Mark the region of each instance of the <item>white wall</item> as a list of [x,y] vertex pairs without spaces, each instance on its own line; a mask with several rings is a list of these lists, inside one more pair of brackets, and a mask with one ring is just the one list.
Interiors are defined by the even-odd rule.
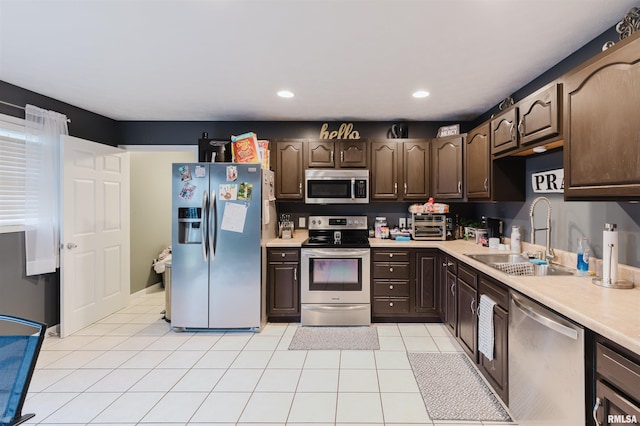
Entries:
[[[131,294],[162,281],[162,276],[155,273],[152,266],[152,262],[162,250],[171,244],[171,163],[176,162],[194,162],[197,158],[197,147],[186,146],[182,148],[167,147],[167,151],[158,151],[159,147],[146,147],[153,151],[131,151],[131,182],[130,186],[131,202]],[[169,152],[168,149],[177,149]]]

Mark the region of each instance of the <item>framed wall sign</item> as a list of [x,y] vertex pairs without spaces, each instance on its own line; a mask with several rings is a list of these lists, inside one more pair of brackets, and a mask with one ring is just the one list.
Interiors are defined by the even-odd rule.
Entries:
[[455,124],[457,125],[452,125],[440,127],[438,130],[436,138],[437,137],[443,137],[447,136],[458,135],[460,127],[459,124]]
[[532,186],[534,193],[564,193],[564,169],[554,169],[556,170],[551,170],[532,174]]

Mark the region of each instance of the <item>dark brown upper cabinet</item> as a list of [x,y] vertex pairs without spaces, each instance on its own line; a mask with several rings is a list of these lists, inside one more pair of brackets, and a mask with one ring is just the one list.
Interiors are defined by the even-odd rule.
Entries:
[[519,120],[518,125],[518,130],[521,146],[531,145],[535,143],[559,136],[561,133],[561,121],[560,117],[561,109],[561,94],[562,84],[557,83],[553,83],[533,93],[518,103]]
[[490,124],[487,122],[468,132],[465,142],[463,151],[465,159],[466,181],[466,197],[470,200],[486,200],[490,199],[490,167],[491,163],[490,152]]
[[564,76],[563,116],[565,185],[564,194],[566,200],[613,200],[638,199],[640,195],[640,121],[637,116],[640,109],[640,31],[586,62],[580,67]]
[[511,108],[502,112],[493,118],[490,123],[491,135],[491,152],[494,156],[508,152],[517,149],[519,141],[517,127],[518,111],[518,107],[511,107]]
[[304,199],[304,175],[303,150],[304,142],[301,140],[276,140],[273,145],[271,158],[275,160],[275,177],[276,183],[275,188],[276,194],[276,198],[280,200],[294,200],[298,201]]
[[457,135],[434,139],[431,144],[432,150],[432,169],[433,197],[437,199],[462,199],[464,195],[463,188],[463,157],[464,135]]
[[401,141],[391,140],[380,140],[371,142],[371,199],[380,201],[389,200],[427,200],[430,195],[430,140],[405,139]]
[[306,144],[307,164],[307,168],[366,168],[368,165],[368,141],[364,140],[311,140]]

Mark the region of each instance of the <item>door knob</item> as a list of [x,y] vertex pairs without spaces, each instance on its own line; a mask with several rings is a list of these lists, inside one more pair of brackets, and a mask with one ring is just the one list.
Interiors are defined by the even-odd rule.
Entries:
[[77,244],[73,243],[67,243],[67,248],[69,249],[73,249],[77,247]]

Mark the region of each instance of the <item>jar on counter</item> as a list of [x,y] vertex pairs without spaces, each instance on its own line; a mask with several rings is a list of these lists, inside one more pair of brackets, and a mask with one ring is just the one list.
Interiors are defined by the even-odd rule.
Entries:
[[387,227],[387,224],[386,217],[376,217],[375,219],[374,230],[374,234],[375,238],[383,238],[382,233],[382,229],[383,227]]

